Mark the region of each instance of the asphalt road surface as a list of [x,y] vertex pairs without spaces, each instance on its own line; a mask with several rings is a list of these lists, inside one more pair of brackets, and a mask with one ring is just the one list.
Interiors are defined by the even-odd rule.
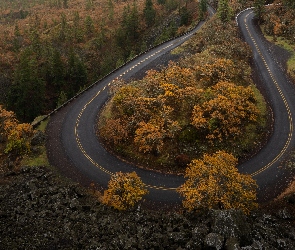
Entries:
[[[146,198],[153,201],[163,203],[178,203],[182,200],[175,189],[185,182],[182,176],[163,174],[138,168],[119,159],[104,149],[95,135],[97,115],[109,97],[108,90],[113,80],[119,77],[127,80],[159,57],[186,41],[204,24],[200,23],[195,29],[186,35],[161,45],[138,57],[126,65],[96,84],[51,117],[48,129],[52,131],[55,125],[61,127],[55,135],[49,135],[49,142],[52,148],[48,149],[50,162],[62,166],[62,159],[67,160],[85,176],[105,188],[112,174],[119,171],[126,172],[136,172],[149,189],[149,193]],[[252,46],[256,66],[266,90],[268,100],[272,108],[274,116],[273,132],[266,146],[256,155],[251,159],[238,167],[241,172],[250,174],[256,179],[259,186],[259,196],[261,200],[266,200],[274,197],[286,184],[291,174],[280,168],[282,162],[290,152],[295,143],[294,138],[293,125],[295,108],[292,102],[295,93],[293,87],[283,72],[273,59],[264,43],[263,38],[253,23],[253,14],[250,9],[241,13],[237,19],[240,29],[246,40]],[[64,111],[63,119],[56,118]],[[55,144],[57,150],[53,149]]]
[[284,161],[290,154],[294,148],[295,143],[294,136],[295,93],[293,84],[290,82],[281,66],[274,57],[278,55],[273,54],[270,46],[264,38],[258,27],[254,21],[254,14],[252,9],[248,9],[238,14],[237,21],[242,34],[245,40],[250,46],[253,53],[255,70],[260,79],[258,85],[263,91],[267,100],[271,107],[273,114],[273,128],[271,136],[267,144],[263,147],[259,153],[250,160],[239,166],[240,172],[251,174],[259,186],[259,196],[260,200],[267,200],[276,197],[288,183],[292,175],[289,171],[282,167]]

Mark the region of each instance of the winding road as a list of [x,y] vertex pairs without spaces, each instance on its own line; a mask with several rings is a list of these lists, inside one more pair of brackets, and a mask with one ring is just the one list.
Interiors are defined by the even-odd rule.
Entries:
[[[186,35],[161,45],[136,58],[99,82],[52,116],[47,128],[48,140],[47,144],[49,160],[51,164],[65,171],[78,171],[92,181],[106,187],[112,174],[119,171],[126,172],[136,171],[150,191],[146,198],[153,201],[167,204],[172,203],[178,203],[182,200],[174,190],[184,182],[184,177],[175,175],[163,174],[138,168],[119,159],[104,149],[95,135],[95,127],[97,114],[109,97],[108,90],[114,79],[120,77],[127,80],[157,58],[188,40],[204,23],[200,23],[196,28]],[[256,155],[252,159],[237,167],[243,173],[250,173],[259,185],[259,196],[261,200],[266,200],[274,197],[290,178],[290,174],[281,168],[281,163],[288,155],[295,144],[295,138],[293,127],[295,108],[293,100],[295,95],[294,88],[278,65],[273,59],[266,46],[263,38],[253,23],[253,11],[249,9],[239,14],[237,20],[242,33],[247,43],[249,43],[253,51],[257,70],[263,80],[268,99],[274,114],[273,132],[266,146]],[[70,167],[66,167],[65,161],[69,163]]]

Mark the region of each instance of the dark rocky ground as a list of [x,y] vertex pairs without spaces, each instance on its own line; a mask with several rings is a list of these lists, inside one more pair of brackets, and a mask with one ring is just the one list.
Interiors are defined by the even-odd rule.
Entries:
[[[101,204],[98,197],[93,190],[83,188],[79,185],[60,177],[53,169],[42,167],[23,167],[19,170],[10,171],[1,176],[0,191],[0,249],[179,249],[295,249],[295,196],[289,196],[278,208],[271,211],[260,209],[247,216],[238,211],[232,210],[223,211],[215,210],[191,213],[183,211],[172,212],[164,211],[154,211],[137,207],[132,211],[118,212]],[[275,208],[274,204],[267,208]]]

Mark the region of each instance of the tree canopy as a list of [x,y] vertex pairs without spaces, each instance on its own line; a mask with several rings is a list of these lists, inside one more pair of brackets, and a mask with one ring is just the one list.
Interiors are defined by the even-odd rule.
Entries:
[[205,154],[202,159],[194,160],[189,164],[185,174],[186,179],[185,183],[178,188],[178,192],[184,197],[183,206],[189,210],[201,209],[205,208],[212,209],[239,209],[246,213],[248,213],[257,206],[256,201],[256,193],[257,185],[250,175],[240,174],[236,168],[237,160],[234,156],[223,151],[219,151],[211,155]]
[[135,172],[127,173],[117,172],[112,175],[110,180],[108,184],[108,189],[105,190],[102,200],[105,204],[109,205],[119,210],[125,210],[131,208],[142,199],[142,197],[148,193],[148,191],[145,187],[144,184]]
[[30,141],[31,143],[31,138],[34,132],[33,128],[30,124],[26,123],[19,123],[14,112],[5,110],[0,104],[0,141],[5,143],[4,152],[17,155],[23,154],[29,152],[31,148]]

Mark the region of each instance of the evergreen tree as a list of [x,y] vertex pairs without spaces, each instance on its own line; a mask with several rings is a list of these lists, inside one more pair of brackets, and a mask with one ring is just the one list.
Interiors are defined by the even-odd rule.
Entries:
[[68,0],[63,0],[63,6],[64,8],[68,8]]
[[91,17],[88,15],[87,17],[86,15],[85,22],[85,30],[86,34],[88,37],[92,35],[93,35],[94,31],[94,23]]
[[74,12],[74,16],[73,23],[74,23],[73,28],[73,35],[77,42],[82,42],[83,40],[83,30],[81,28],[79,12],[77,11]]
[[132,8],[131,10],[129,4],[128,6],[124,8],[122,26],[123,30],[124,30],[128,40],[131,42],[133,42],[138,38],[139,28],[139,15],[136,4],[134,1]]
[[207,11],[207,0],[200,0],[199,7],[199,18],[200,20],[204,20],[206,11]]
[[218,3],[218,7],[217,12],[219,17],[221,21],[221,22],[225,23],[229,21],[231,17],[231,12],[232,12],[230,7],[229,5],[229,1],[227,0],[220,0]]
[[8,108],[14,110],[18,117],[23,121],[28,122],[33,120],[37,116],[41,113],[43,107],[45,91],[45,84],[43,80],[39,77],[38,72],[38,66],[37,61],[34,55],[31,50],[27,49],[21,54],[20,62],[15,72],[13,85],[11,87],[8,96]]
[[61,28],[59,34],[59,39],[60,41],[64,41],[66,39],[66,35],[67,21],[66,15],[63,13],[62,12],[61,19]]
[[37,59],[41,58],[42,50],[42,45],[41,45],[42,43],[40,39],[39,32],[38,34],[37,28],[34,28],[31,33],[30,36],[32,47],[33,50],[37,57]]
[[180,10],[181,21],[180,24],[183,25],[188,25],[189,23],[190,17],[190,13],[188,11],[187,7],[183,6]]
[[149,27],[153,25],[155,21],[156,13],[156,12],[153,6],[152,0],[146,0],[145,4],[144,13],[145,21],[147,26]]
[[255,15],[259,22],[261,22],[263,11],[264,13],[264,8],[265,0],[254,0],[254,11]]
[[21,47],[21,41],[22,39],[21,34],[19,29],[18,24],[15,25],[14,34],[14,38],[12,44],[13,42],[13,50],[17,52],[18,52]]
[[69,54],[68,63],[68,68],[67,75],[68,81],[70,84],[67,89],[68,89],[67,93],[71,96],[75,95],[79,90],[79,89],[87,83],[87,72],[86,67],[81,59],[74,53],[73,49],[71,49]]
[[56,49],[53,49],[52,54],[50,60],[50,82],[52,82],[56,87],[58,93],[62,88],[64,83],[65,67],[63,62],[61,56],[60,52]]
[[113,21],[114,17],[114,5],[112,1],[113,0],[108,0],[108,5],[109,11],[108,16],[110,21]]
[[293,0],[283,0],[283,4],[289,8],[294,9],[295,9],[295,1]]

